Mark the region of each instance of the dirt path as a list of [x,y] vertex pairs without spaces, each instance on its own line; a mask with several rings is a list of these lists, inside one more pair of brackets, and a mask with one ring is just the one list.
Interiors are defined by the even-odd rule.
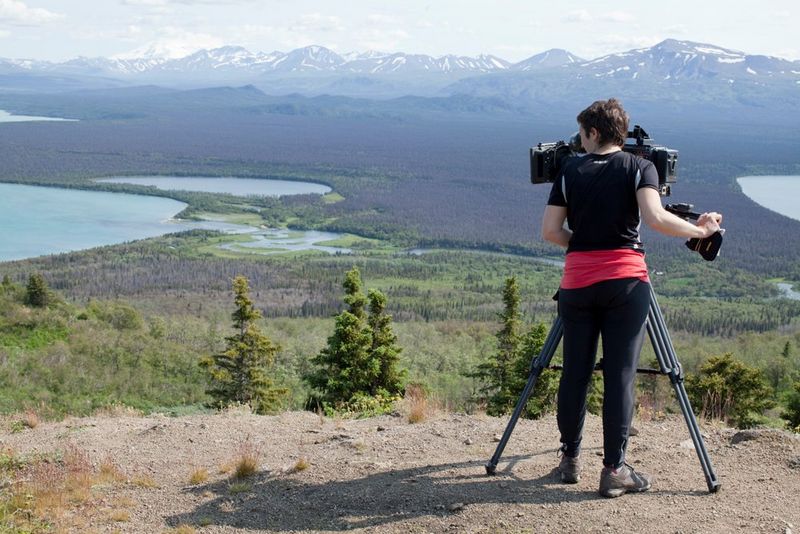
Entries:
[[[0,436],[1,445],[22,454],[62,451],[70,444],[88,452],[94,464],[111,457],[125,475],[124,480],[95,489],[96,503],[77,512],[83,516],[82,532],[161,533],[186,524],[203,533],[242,532],[522,532],[800,532],[800,436],[772,430],[742,432],[704,424],[705,441],[723,489],[710,495],[683,419],[679,415],[655,422],[635,421],[640,434],[631,440],[628,457],[635,467],[656,477],[652,491],[611,500],[598,497],[597,488],[601,463],[600,419],[588,416],[584,453],[588,467],[577,485],[560,485],[556,471],[557,432],[554,417],[519,423],[494,477],[486,476],[483,466],[496,448],[495,436],[503,432],[507,419],[442,413],[413,426],[400,417],[336,421],[297,411],[269,418],[242,413],[181,417],[105,417],[72,419]],[[260,452],[261,465],[256,474],[242,482],[232,480],[232,468],[247,437]],[[208,470],[208,481],[192,485],[188,479],[199,467]],[[113,520],[106,511],[113,508],[126,511]],[[297,471],[301,458],[310,465]]]

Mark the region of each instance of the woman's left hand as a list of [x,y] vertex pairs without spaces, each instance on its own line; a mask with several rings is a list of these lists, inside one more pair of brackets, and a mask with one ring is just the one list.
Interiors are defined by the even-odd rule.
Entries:
[[720,225],[722,221],[722,214],[715,212],[707,212],[700,215],[697,220],[696,225],[704,230],[706,233],[705,237],[709,237],[720,230]]

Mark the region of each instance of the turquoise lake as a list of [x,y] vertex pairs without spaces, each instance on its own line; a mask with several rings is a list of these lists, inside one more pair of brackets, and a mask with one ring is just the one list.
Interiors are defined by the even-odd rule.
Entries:
[[11,260],[89,248],[160,235],[182,229],[169,221],[185,207],[184,203],[169,199],[136,195],[52,188],[0,183],[0,261]]
[[348,253],[348,249],[323,246],[325,241],[340,238],[340,234],[313,232],[285,232],[215,221],[180,221],[172,218],[186,207],[185,203],[161,197],[0,183],[0,262],[79,250],[120,243],[192,229],[208,229],[234,234],[247,234],[251,236],[251,243],[240,243],[237,249],[262,255],[276,250],[319,250],[331,253]]

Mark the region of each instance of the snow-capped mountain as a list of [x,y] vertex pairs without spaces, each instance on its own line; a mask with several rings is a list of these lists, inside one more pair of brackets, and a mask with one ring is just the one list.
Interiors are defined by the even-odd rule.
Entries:
[[473,57],[450,55],[439,57],[416,54],[374,52],[340,54],[321,46],[309,46],[288,52],[254,53],[240,46],[226,46],[210,50],[201,50],[175,60],[154,52],[135,58],[76,58],[59,64],[42,61],[2,59],[0,65],[7,70],[60,72],[72,74],[135,77],[156,73],[207,72],[234,72],[256,74],[285,73],[316,73],[323,72],[366,75],[387,73],[476,75],[503,71],[532,72],[564,66],[577,76],[636,78],[643,76],[678,78],[727,77],[733,79],[743,76],[798,77],[800,62],[773,57],[747,54],[707,44],[669,39],[651,47],[603,56],[592,60],[584,60],[565,50],[552,48],[515,64],[491,55]]
[[730,80],[743,79],[753,79],[760,77],[800,79],[800,62],[762,55],[748,55],[742,52],[726,49],[712,45],[668,39],[650,48],[635,49],[624,53],[613,54],[577,64],[582,74],[587,76],[635,79],[641,76],[649,76],[665,79],[689,79],[716,78]]
[[[551,49],[514,64],[490,54],[473,57],[450,55],[436,57],[420,54],[391,53],[372,51],[341,55],[323,46],[310,46],[286,52],[254,53],[242,47],[230,46],[198,51],[176,59],[155,50],[138,57],[92,58],[82,57],[59,63],[19,59],[0,59],[0,75],[15,77],[8,80],[9,86],[40,87],[42,91],[59,91],[62,78],[66,87],[137,85],[152,84],[178,88],[252,84],[272,94],[331,94],[381,98],[411,94],[425,96],[461,94],[484,97],[542,99],[556,92],[565,96],[581,87],[596,94],[653,90],[658,84],[698,81],[709,87],[719,84],[768,85],[782,92],[781,98],[794,98],[800,91],[800,62],[762,55],[753,55],[708,44],[670,39],[652,46],[585,60],[565,50]],[[25,75],[46,76],[47,81],[21,80]]]
[[366,74],[389,73],[483,73],[509,69],[513,64],[495,56],[483,55],[476,58],[451,55],[435,58],[431,56],[416,54],[370,52],[340,55],[322,46],[310,46],[293,50],[289,52],[253,53],[242,47],[226,46],[210,50],[200,50],[180,59],[170,59],[157,54],[152,54],[138,58],[88,58],[82,57],[60,63],[54,63],[17,60],[0,60],[10,66],[17,65],[28,70],[42,70],[75,74],[130,77],[139,75],[186,72],[196,73],[230,71],[247,72],[260,74],[336,72]]
[[[473,76],[458,80],[441,90],[440,95],[466,95],[478,98],[500,98],[539,109],[562,101],[567,108],[587,99],[613,95],[624,98],[626,102],[670,102],[682,106],[746,106],[754,108],[767,107],[788,109],[800,104],[800,62],[762,55],[753,55],[708,44],[669,39],[653,46],[603,56],[592,60],[571,61],[575,57],[564,51],[550,51],[511,66],[508,75]],[[547,63],[555,55],[555,62]]]
[[562,49],[551,49],[542,53],[533,56],[514,65],[513,66],[514,70],[521,71],[529,71],[547,68],[553,68],[573,65],[586,61]]

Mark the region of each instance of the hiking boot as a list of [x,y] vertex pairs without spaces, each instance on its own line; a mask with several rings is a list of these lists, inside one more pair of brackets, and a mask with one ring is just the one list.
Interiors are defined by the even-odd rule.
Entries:
[[562,456],[558,467],[560,474],[561,481],[564,483],[568,483],[572,484],[576,483],[580,480],[581,468],[580,458],[567,456],[562,449],[561,452]]
[[633,468],[627,464],[623,464],[620,468],[616,469],[604,467],[601,472],[599,492],[602,496],[610,498],[618,497],[627,492],[642,492],[651,488],[651,477],[645,474],[635,472]]

